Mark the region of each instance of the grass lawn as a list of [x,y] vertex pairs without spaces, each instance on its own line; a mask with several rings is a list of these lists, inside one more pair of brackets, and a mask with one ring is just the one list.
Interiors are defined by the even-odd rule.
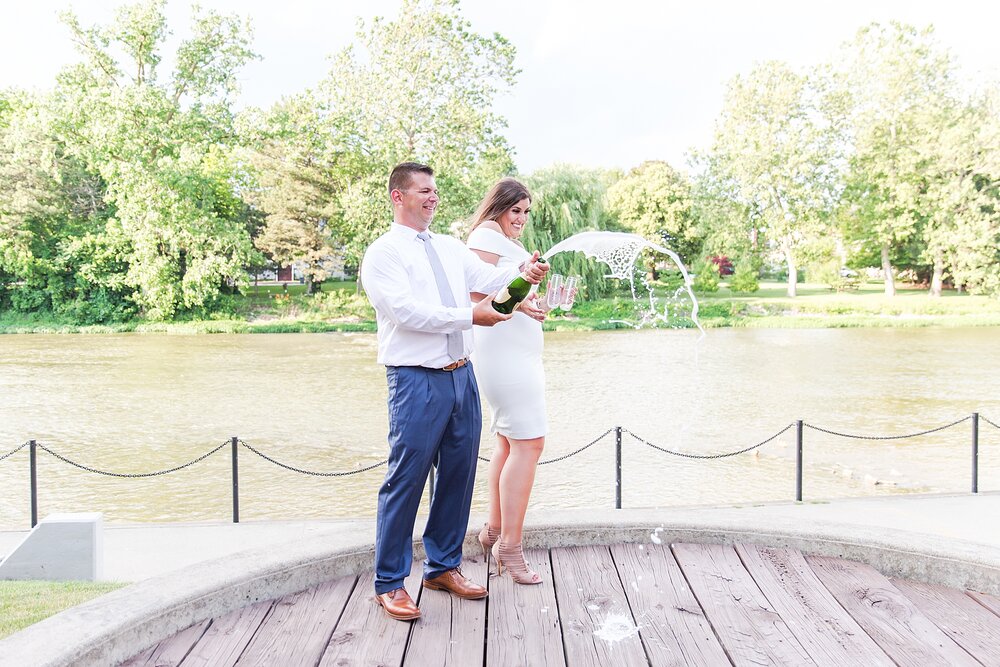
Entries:
[[0,581],[0,639],[66,609],[127,585],[115,582],[60,582],[38,581]]
[[787,297],[784,283],[761,283],[761,290],[752,294],[733,294],[724,283],[718,292],[699,296],[699,301],[710,325],[733,326],[764,326],[793,327],[798,325],[823,327],[948,326],[1000,325],[1000,300],[984,296],[976,296],[946,290],[941,297],[930,297],[925,289],[898,289],[894,297],[885,297],[883,282],[869,282],[850,292],[835,292],[823,285],[800,284],[795,298]]

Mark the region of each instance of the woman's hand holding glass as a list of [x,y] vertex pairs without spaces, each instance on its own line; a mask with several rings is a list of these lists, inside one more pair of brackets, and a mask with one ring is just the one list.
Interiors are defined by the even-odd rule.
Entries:
[[546,314],[549,309],[545,307],[542,301],[536,293],[532,293],[518,305],[518,310],[535,320],[541,322],[546,319]]

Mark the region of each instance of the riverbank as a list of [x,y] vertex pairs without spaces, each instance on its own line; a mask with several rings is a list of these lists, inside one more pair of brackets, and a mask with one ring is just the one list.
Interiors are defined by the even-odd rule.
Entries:
[[[795,298],[786,297],[784,283],[761,283],[760,291],[750,294],[732,293],[724,282],[718,292],[698,295],[700,324],[705,328],[886,328],[1000,326],[1000,300],[948,291],[939,298],[930,297],[924,289],[900,289],[894,297],[885,297],[882,283],[870,282],[851,292],[834,292],[825,285],[802,283]],[[363,294],[357,294],[353,281],[326,285],[321,293],[305,296],[300,285],[259,287],[244,296],[235,298],[226,312],[204,319],[168,322],[134,321],[93,325],[81,324],[44,314],[0,313],[0,333],[94,334],[123,333],[212,334],[375,332],[374,314]],[[636,319],[634,302],[627,296],[579,302],[571,313],[555,313],[543,324],[545,331],[587,331],[631,328]],[[676,328],[693,328],[694,322],[683,314],[688,307],[684,302],[677,307],[678,315],[667,325]]]

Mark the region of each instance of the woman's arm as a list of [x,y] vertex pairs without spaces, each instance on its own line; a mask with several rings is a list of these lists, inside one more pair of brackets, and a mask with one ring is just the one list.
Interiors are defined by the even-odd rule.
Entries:
[[[496,267],[498,263],[500,256],[497,254],[475,249],[471,249],[481,260]],[[486,295],[479,292],[470,292],[470,298],[473,303],[477,303],[483,299]]]

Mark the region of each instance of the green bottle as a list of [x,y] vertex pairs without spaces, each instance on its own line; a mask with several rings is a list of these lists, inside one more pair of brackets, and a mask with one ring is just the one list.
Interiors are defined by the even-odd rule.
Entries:
[[[528,296],[533,285],[527,280],[526,275],[522,273],[511,281],[507,286],[499,291],[492,302],[492,307],[500,313],[509,314],[513,312],[524,299]],[[545,259],[539,258],[537,263],[545,263]]]

